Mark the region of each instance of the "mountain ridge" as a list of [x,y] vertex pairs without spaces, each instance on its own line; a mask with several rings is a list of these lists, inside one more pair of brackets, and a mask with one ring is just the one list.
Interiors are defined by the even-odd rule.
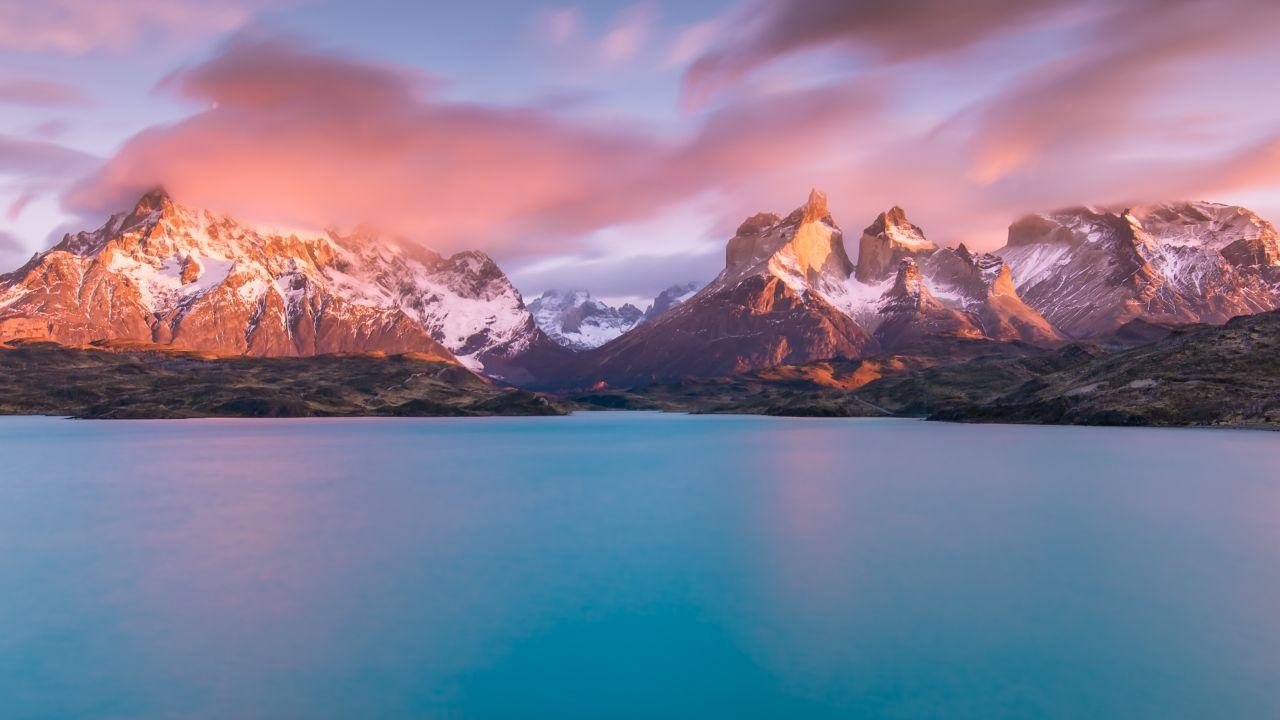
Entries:
[[542,295],[528,303],[528,308],[540,328],[556,343],[570,350],[579,351],[594,349],[645,322],[651,321],[695,294],[702,284],[691,281],[684,284],[672,285],[660,292],[643,311],[629,302],[615,308],[595,298],[586,289],[566,290],[553,289],[544,291]]
[[343,352],[421,352],[514,382],[526,380],[564,353],[538,329],[515,288],[487,254],[469,250],[445,257],[408,242],[388,241],[366,233],[298,235],[258,230],[225,216],[181,206],[162,191],[151,191],[128,212],[114,215],[100,229],[73,234],[0,280],[0,339],[42,339],[83,346],[97,340],[133,340],[184,349],[250,356],[301,356]]
[[1271,223],[1242,207],[1203,202],[1156,203],[1128,208],[1077,207],[1027,215],[1011,223],[1005,246],[988,253],[936,245],[899,205],[881,212],[858,236],[858,255],[850,256],[825,194],[815,189],[789,214],[759,213],[746,218],[726,243],[724,268],[708,285],[674,285],[656,297],[648,310],[609,307],[584,292],[548,293],[528,304],[491,257],[474,249],[444,256],[409,241],[367,232],[306,234],[256,228],[222,215],[181,205],[160,190],[146,194],[128,211],[114,215],[96,230],[74,233],[0,279],[0,342],[46,340],[74,346],[123,341],[230,356],[303,356],[353,353],[420,354],[514,384],[551,389],[635,386],[686,378],[735,376],[785,366],[890,355],[921,358],[950,355],[945,345],[965,342],[1018,343],[1051,350],[1075,339],[1120,346],[1161,339],[1180,328],[1280,308],[1280,239]]
[[826,195],[814,189],[803,204],[787,215],[760,213],[746,219],[726,244],[724,269],[712,282],[657,322],[637,327],[584,356],[563,382],[578,387],[643,383],[703,375],[737,374],[780,364],[797,364],[839,357],[853,358],[905,349],[933,335],[1054,343],[1062,339],[1038,313],[1019,300],[1006,264],[997,256],[935,246],[898,206],[882,213],[862,234],[858,262],[851,260],[844,246],[843,233],[830,211]]

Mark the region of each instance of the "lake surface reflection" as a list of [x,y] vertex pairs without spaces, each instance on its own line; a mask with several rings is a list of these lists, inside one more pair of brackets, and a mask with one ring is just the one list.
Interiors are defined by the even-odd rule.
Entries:
[[224,718],[453,717],[463,718],[1138,717],[1280,717],[1280,435],[1260,432],[971,426],[892,420],[825,420],[598,413],[535,419],[82,422],[42,418],[0,418],[0,716],[7,718],[190,717]]

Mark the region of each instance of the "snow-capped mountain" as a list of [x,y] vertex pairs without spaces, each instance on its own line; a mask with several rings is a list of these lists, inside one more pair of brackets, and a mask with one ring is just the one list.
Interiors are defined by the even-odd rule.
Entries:
[[376,237],[370,233],[300,233],[248,226],[228,217],[182,206],[161,192],[147,193],[130,212],[115,215],[97,231],[76,233],[0,279],[0,341],[37,338],[76,346],[102,341],[134,341],[227,355],[288,356],[370,351],[423,353],[516,383],[550,386],[620,385],[691,376],[723,376],[779,365],[882,354],[920,355],[944,339],[1053,345],[1067,338],[1103,339],[1192,322],[1214,323],[1280,307],[1280,238],[1272,225],[1244,208],[1206,203],[1161,204],[1120,210],[1079,208],[1025,217],[1010,226],[1008,245],[993,254],[937,246],[896,207],[882,213],[861,234],[856,262],[850,258],[824,195],[813,190],[805,204],[785,217],[761,213],[745,220],[727,245],[723,272],[702,289],[695,283],[666,289],[645,313],[630,305],[615,309],[583,292],[548,292],[529,306],[489,257],[473,250],[445,257],[410,242]]
[[644,314],[640,309],[629,303],[616,308],[594,298],[585,290],[565,291],[549,290],[528,304],[528,308],[539,327],[556,343],[573,350],[585,350],[597,347],[629,330],[644,319]]
[[114,216],[98,230],[69,236],[16,271],[0,277],[0,339],[37,338],[78,345],[104,340],[132,340],[216,353],[267,356],[367,351],[422,352],[459,361],[473,369],[514,380],[533,375],[528,368],[555,360],[561,351],[538,329],[514,287],[486,254],[466,251],[446,258],[407,242],[386,242],[364,232],[350,235],[290,233],[246,226],[230,218],[181,206],[158,190],[143,197],[132,211]]
[[1280,308],[1280,246],[1274,226],[1245,208],[1201,202],[1185,202],[1120,209],[1075,208],[1024,217],[1010,226],[1007,245],[996,253],[1011,265],[1017,291],[1063,333],[1076,338],[1102,337],[1135,319],[1161,324],[1223,323],[1232,317]]
[[937,335],[1050,344],[1060,341],[1060,336],[1038,312],[1023,303],[1013,285],[1009,266],[999,257],[988,253],[975,254],[962,244],[956,248],[940,248],[926,238],[922,229],[910,222],[901,208],[895,207],[879,215],[860,237],[858,259],[852,275],[841,282],[826,281],[817,288],[874,334],[884,351],[901,351],[923,338]]
[[651,321],[696,294],[701,284],[692,281],[682,285],[673,285],[660,292],[644,312],[629,302],[615,308],[595,298],[587,290],[548,290],[528,304],[528,308],[540,328],[557,344],[574,351],[582,351],[595,348],[618,337],[641,323]]
[[728,375],[783,364],[803,363],[836,357],[855,357],[905,348],[913,341],[929,335],[1052,342],[1059,337],[1040,315],[1019,301],[1007,268],[997,256],[972,254],[966,249],[938,250],[898,207],[882,214],[862,235],[858,265],[849,260],[841,231],[829,212],[825,195],[814,190],[804,205],[785,217],[761,213],[745,220],[726,247],[726,267],[715,280],[677,307],[586,355],[579,382],[621,384],[688,376]]
[[836,274],[853,269],[838,242],[839,232],[827,211],[824,197],[814,192],[808,203],[785,218],[772,214],[760,214],[746,220],[726,246],[726,268],[712,282],[678,306],[597,349],[582,355],[572,383],[590,385],[599,382],[615,385],[686,376],[722,376],[785,363],[797,363],[825,357],[856,356],[876,347],[869,333],[819,293],[808,291],[807,272],[820,273],[829,265]]

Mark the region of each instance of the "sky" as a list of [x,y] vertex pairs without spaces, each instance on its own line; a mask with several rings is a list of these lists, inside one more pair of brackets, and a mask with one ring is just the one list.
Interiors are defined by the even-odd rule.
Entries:
[[1197,199],[1244,204],[1270,218],[1280,218],[1280,101],[1273,75],[1280,66],[1280,2],[1255,0],[710,0],[550,3],[485,0],[416,2],[312,0],[0,0],[0,269],[8,270],[70,231],[94,228],[158,184],[181,202],[261,223],[303,229],[368,227],[445,252],[474,248],[490,252],[528,298],[550,288],[584,288],[613,301],[650,298],[669,284],[710,279],[722,266],[724,245],[742,219],[763,210],[785,214],[804,201],[811,187],[823,189],[850,245],[879,212],[899,204],[933,241],[991,250],[1003,244],[1008,223],[1025,213],[1075,205]]

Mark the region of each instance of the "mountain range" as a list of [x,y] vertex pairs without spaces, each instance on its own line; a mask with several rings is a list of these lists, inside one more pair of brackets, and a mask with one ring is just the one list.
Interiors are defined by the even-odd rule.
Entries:
[[146,194],[131,211],[115,215],[96,231],[71,234],[12,273],[0,276],[0,340],[48,340],[74,346],[107,340],[139,341],[179,349],[256,357],[305,356],[349,352],[422,353],[515,383],[528,381],[569,354],[540,331],[515,288],[488,255],[473,250],[445,257],[407,241],[386,240],[367,233],[313,235],[251,227],[224,216],[182,206],[160,191]]
[[670,286],[657,295],[644,312],[629,302],[615,308],[593,297],[588,290],[548,290],[528,304],[528,308],[538,326],[555,342],[571,350],[581,351],[592,349],[612,340],[642,323],[654,319],[694,295],[700,287],[700,283],[692,282]]
[[988,253],[937,245],[896,206],[883,212],[858,234],[853,256],[823,194],[813,190],[805,203],[787,215],[760,213],[744,220],[726,246],[724,268],[710,283],[673,286],[656,297],[646,312],[631,304],[614,308],[583,291],[549,291],[527,304],[493,259],[475,250],[443,256],[406,239],[381,237],[369,231],[304,233],[252,226],[213,212],[184,206],[157,190],[94,231],[72,234],[0,279],[0,343],[43,341],[78,347],[125,342],[222,356],[301,357],[342,353],[406,354],[457,365],[508,384],[547,389],[635,387],[685,378],[732,376],[841,359],[945,355],[948,346],[1058,348],[1070,343],[1134,344],[1160,338],[1188,324],[1215,324],[1280,307],[1280,240],[1273,225],[1242,207],[1200,202],[1167,203],[1126,208],[1073,208],[1022,217],[1010,226],[1006,246]]
[[1280,241],[1273,225],[1245,208],[1200,202],[1185,202],[1120,209],[1077,208],[1024,217],[1010,226],[1007,246],[995,252],[1015,269],[1014,280],[1018,292],[1062,332],[1074,338],[1102,338],[1134,320],[1160,324],[1224,323],[1233,317],[1276,309],[1280,274]]

